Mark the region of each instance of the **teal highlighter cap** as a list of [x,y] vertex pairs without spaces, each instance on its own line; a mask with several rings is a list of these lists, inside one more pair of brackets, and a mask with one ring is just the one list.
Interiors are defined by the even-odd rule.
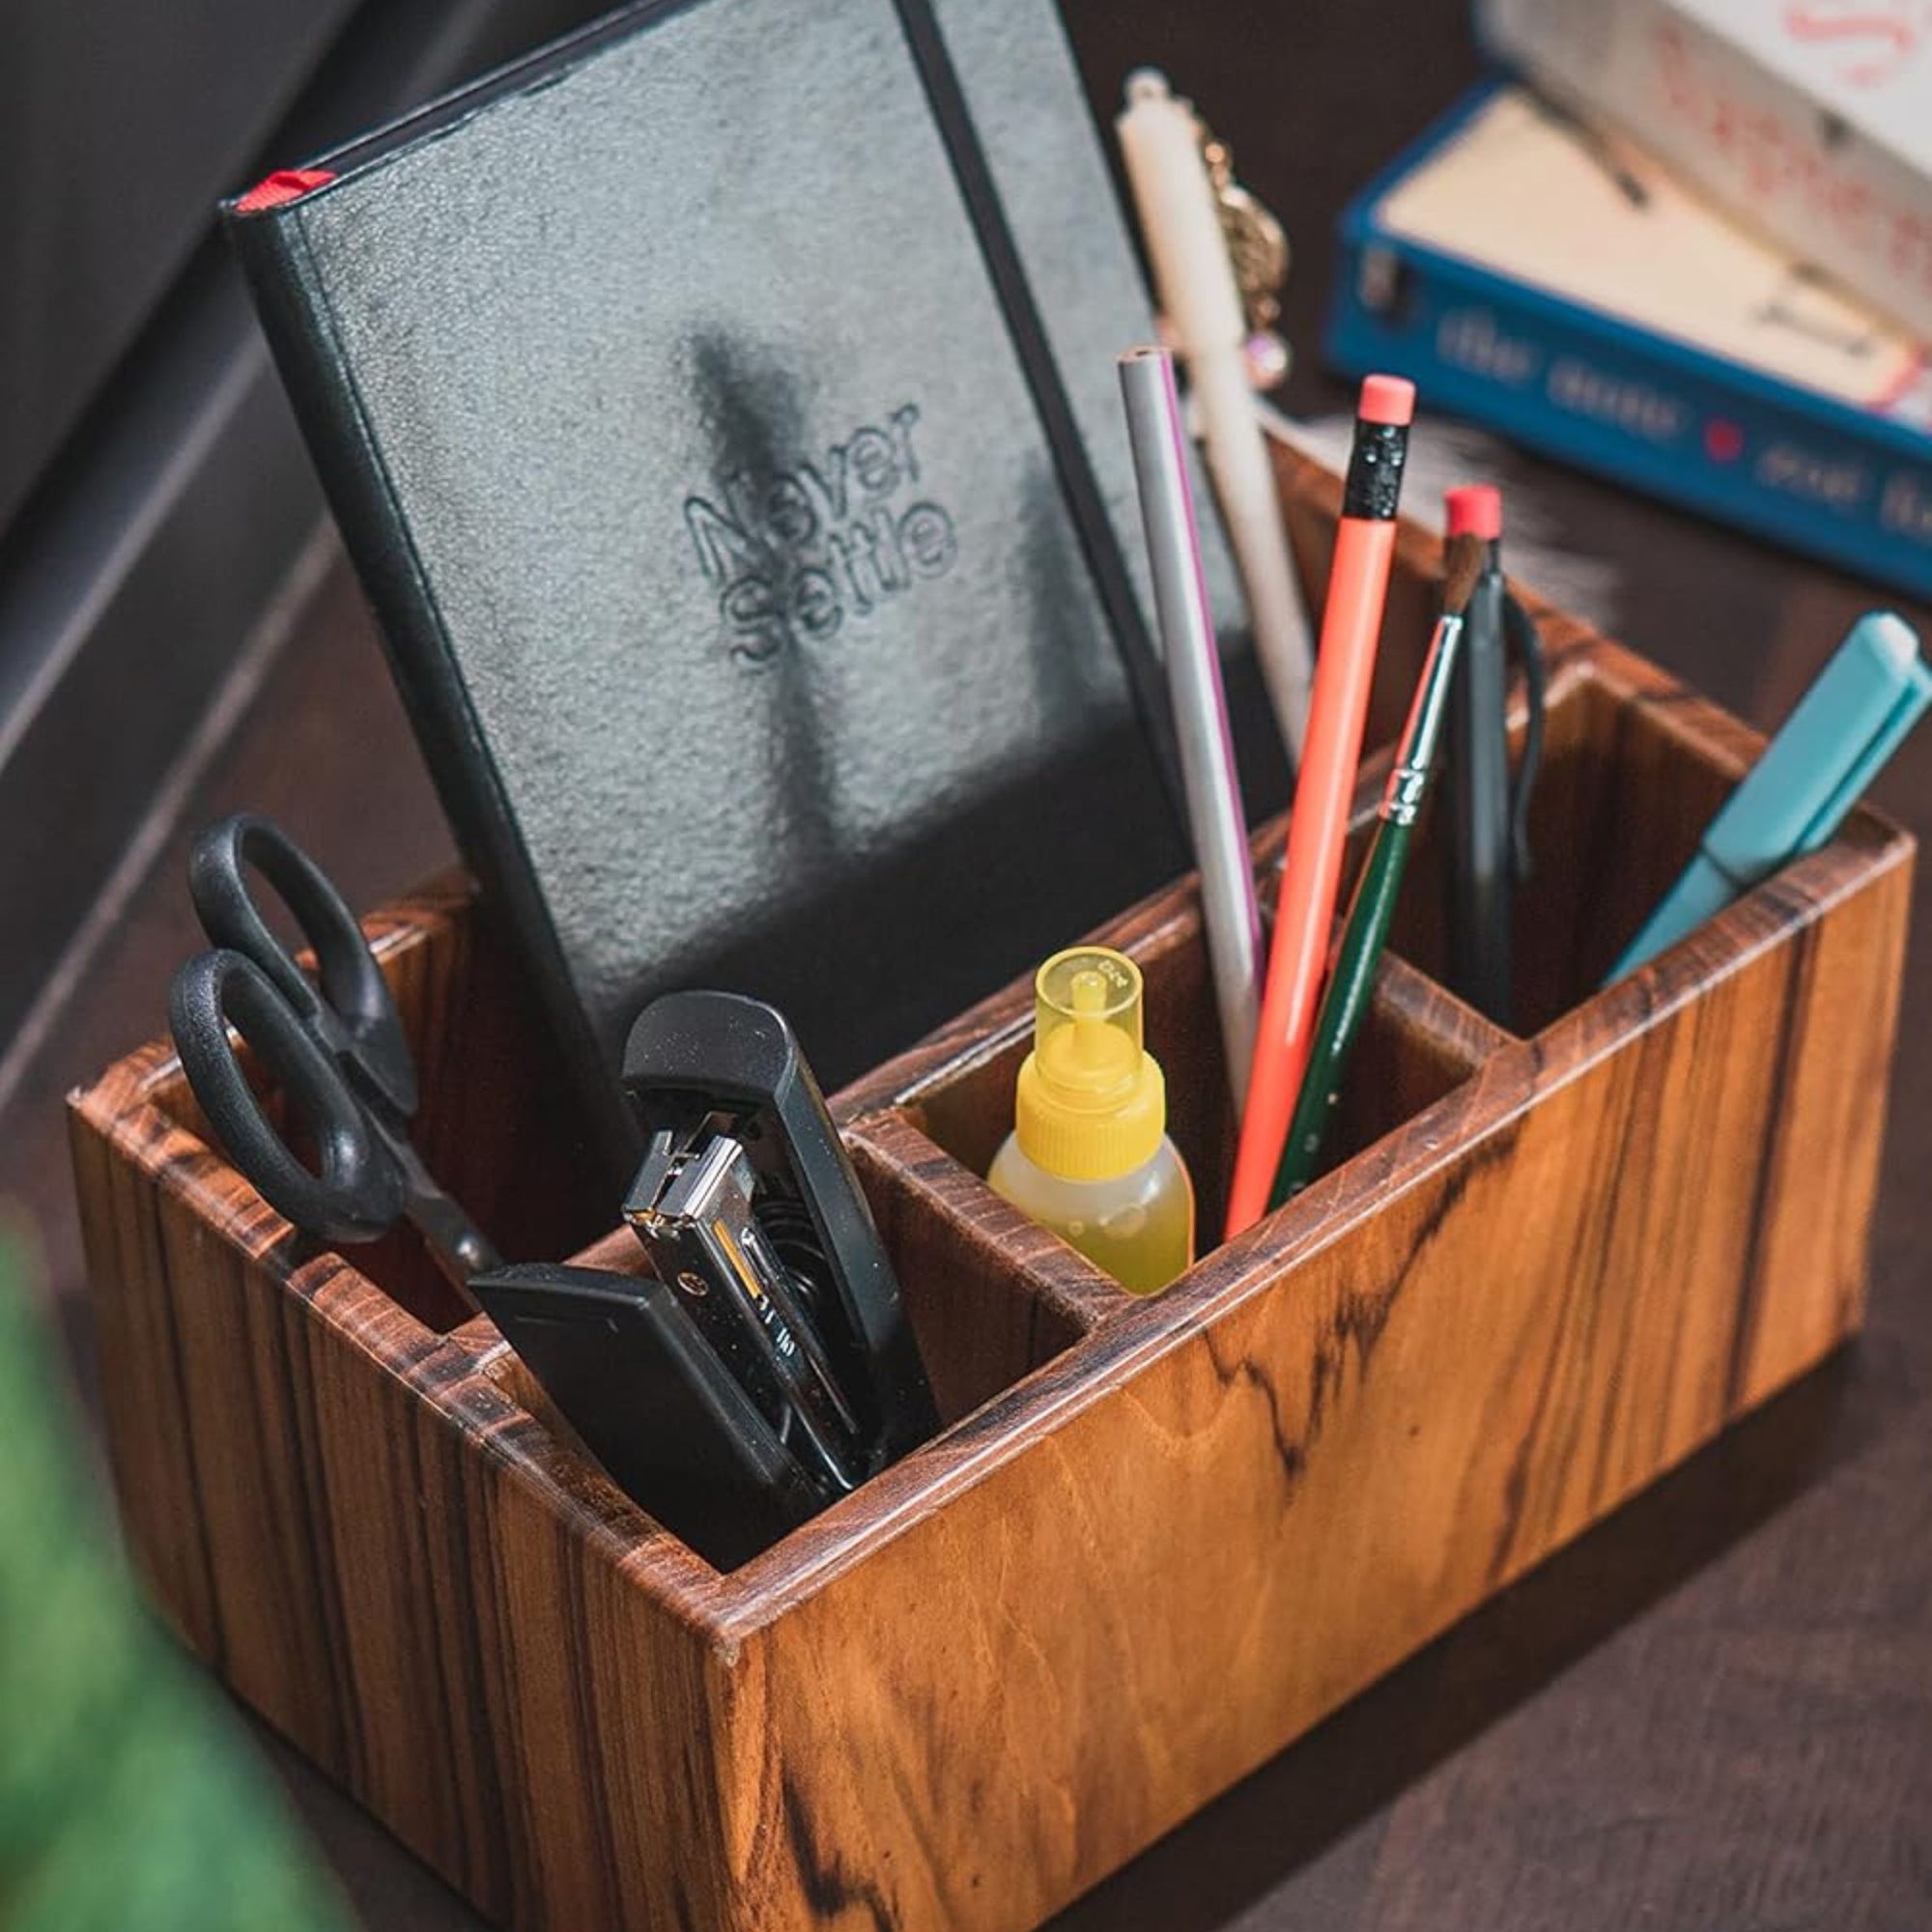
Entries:
[[1882,611],[1869,613],[1855,626],[1851,635],[1871,657],[1878,672],[1896,693],[1894,704],[1881,726],[1873,732],[1861,754],[1847,766],[1837,786],[1824,801],[1796,846],[1799,854],[1813,852],[1833,838],[1906,735],[1932,703],[1932,672],[1920,658],[1918,638],[1910,624],[1896,612]]
[[1747,889],[1792,859],[1828,843],[1924,705],[1932,678],[1919,659],[1918,636],[1898,613],[1881,610],[1859,619],[1707,831],[1701,849],[1742,890]]
[[1818,850],[1833,838],[1873,780],[1932,701],[1932,674],[1920,658],[1917,634],[1897,612],[1870,611],[1858,621],[1707,829],[1695,857],[1606,979],[1608,984],[1638,967],[1791,860]]

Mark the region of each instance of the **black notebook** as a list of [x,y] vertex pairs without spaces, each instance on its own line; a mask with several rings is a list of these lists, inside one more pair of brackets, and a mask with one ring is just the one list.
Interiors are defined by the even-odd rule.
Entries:
[[[1113,358],[1151,330],[1144,294],[1079,83],[1049,0],[695,0],[633,9],[313,167],[318,173],[225,209],[277,356],[464,854],[515,937],[594,1131],[615,1158],[629,1150],[614,1076],[632,1014],[668,986],[718,983],[779,1003],[829,1086],[897,1047],[1180,867],[1183,850],[1127,674],[1149,667],[1136,508]],[[1234,611],[1233,577],[1208,533],[1220,608]]]

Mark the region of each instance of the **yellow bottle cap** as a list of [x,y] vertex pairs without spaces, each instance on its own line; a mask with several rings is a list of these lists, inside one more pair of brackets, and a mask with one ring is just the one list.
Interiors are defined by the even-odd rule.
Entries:
[[1059,952],[1042,965],[1036,978],[1036,1039],[1017,1078],[1015,1129],[1021,1151],[1039,1168],[1065,1180],[1099,1180],[1129,1173],[1154,1155],[1165,1130],[1165,1083],[1158,1064],[1142,1046],[1143,981],[1138,966],[1120,952],[1101,947],[1078,947]]

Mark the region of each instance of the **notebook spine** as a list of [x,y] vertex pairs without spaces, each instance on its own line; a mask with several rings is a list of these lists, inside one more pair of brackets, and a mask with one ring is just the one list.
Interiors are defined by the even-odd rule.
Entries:
[[469,866],[492,899],[511,912],[502,928],[522,936],[524,961],[584,1113],[589,1134],[615,1181],[626,1179],[637,1152],[636,1134],[610,1068],[582,1012],[564,957],[447,639],[440,612],[398,511],[383,456],[332,330],[327,296],[302,234],[302,203],[295,200],[255,210],[228,204],[222,214],[332,512],[374,614],[391,671]]
[[1924,438],[1893,422],[1732,365],[1378,229],[1372,212],[1389,183],[1384,176],[1343,215],[1341,262],[1325,344],[1329,359],[1346,375],[1392,371],[1413,379],[1429,404],[1503,433],[1532,448],[1920,595],[1932,594],[1932,462]]

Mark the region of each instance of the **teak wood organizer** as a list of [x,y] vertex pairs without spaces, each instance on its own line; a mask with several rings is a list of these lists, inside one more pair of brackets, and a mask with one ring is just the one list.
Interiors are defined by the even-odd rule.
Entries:
[[[740,1570],[721,1576],[658,1527],[532,1413],[516,1362],[402,1240],[345,1259],[298,1238],[211,1148],[166,1044],[133,1054],[71,1103],[115,1471],[133,1548],[163,1611],[235,1690],[496,1920],[570,1932],[1018,1931],[1035,1925],[1832,1350],[1859,1321],[1908,908],[1912,839],[1868,813],[1627,982],[1592,991],[1757,745],[1753,735],[1637,659],[1545,608],[1554,690],[1518,964],[1524,1034],[1505,1035],[1439,987],[1441,867],[1430,837],[1420,845],[1328,1174],[1158,1298],[1132,1300],[977,1179],[1006,1125],[1031,1009],[1017,983],[844,1093],[837,1108],[907,1293],[949,1426],[937,1439]],[[479,920],[460,887],[396,906],[374,920],[425,1077],[425,1154],[509,1254],[554,1255],[597,1225],[552,1130],[557,1103]],[[1183,880],[1105,929],[1138,959],[1206,1231],[1217,1227],[1232,1136],[1192,882]],[[1405,531],[1378,709],[1399,716],[1429,619],[1435,547]],[[1283,459],[1296,555],[1319,585],[1339,494],[1333,478]],[[602,1264],[637,1265],[628,1235],[591,1250]]]

